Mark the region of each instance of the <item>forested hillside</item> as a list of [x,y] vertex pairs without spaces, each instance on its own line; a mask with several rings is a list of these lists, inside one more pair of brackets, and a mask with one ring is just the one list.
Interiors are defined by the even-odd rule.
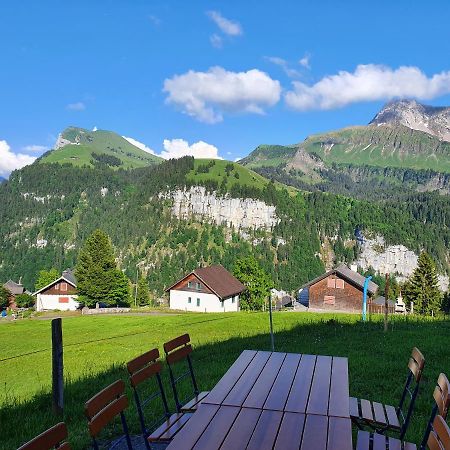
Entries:
[[[0,184],[0,194],[3,206],[0,210],[0,280],[23,277],[24,285],[32,289],[39,269],[73,267],[80,245],[94,229],[100,228],[109,234],[119,256],[119,264],[131,279],[135,279],[137,267],[146,276],[155,295],[161,295],[165,287],[200,263],[221,263],[230,270],[238,257],[253,254],[279,287],[292,291],[324,270],[322,242],[329,236],[336,261],[353,261],[359,250],[353,234],[358,226],[366,235],[377,234],[385,237],[386,243],[403,244],[416,252],[424,248],[434,256],[441,270],[446,270],[450,237],[448,226],[450,214],[448,203],[440,201],[439,196],[430,194],[410,198],[407,203],[361,201],[338,195],[319,192],[302,192],[290,191],[234,163],[185,158],[167,161],[159,165],[131,170],[113,170],[104,164],[90,168],[56,164],[34,164],[12,174],[8,182]],[[206,186],[208,192],[214,192],[218,199],[228,197],[257,199],[275,207],[278,223],[271,229],[240,229],[227,225],[214,223],[206,217],[191,217],[182,221],[173,214],[170,193],[195,185]]]

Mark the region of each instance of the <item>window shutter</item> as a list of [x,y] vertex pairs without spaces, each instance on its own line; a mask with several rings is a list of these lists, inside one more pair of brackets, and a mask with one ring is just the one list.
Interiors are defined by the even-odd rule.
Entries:
[[344,280],[340,279],[336,279],[336,288],[340,289],[344,289]]
[[335,305],[335,296],[324,296],[324,302],[322,302],[326,305]]

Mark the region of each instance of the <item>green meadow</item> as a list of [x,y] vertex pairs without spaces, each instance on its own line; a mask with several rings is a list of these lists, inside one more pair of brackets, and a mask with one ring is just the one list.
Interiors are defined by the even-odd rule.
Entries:
[[[190,334],[194,347],[194,365],[200,390],[210,390],[244,349],[270,350],[268,313],[242,313],[200,314],[67,317],[63,318],[65,389],[65,406],[64,419],[68,425],[71,443],[75,449],[87,448],[90,442],[83,410],[84,402],[104,387],[119,378],[127,379],[125,362],[154,347],[161,349],[164,342],[186,332]],[[298,313],[283,312],[274,314],[275,346],[276,351],[344,356],[349,357],[350,395],[397,405],[407,373],[407,362],[412,347],[417,346],[426,357],[426,366],[417,405],[407,437],[410,441],[419,442],[432,406],[432,392],[440,371],[450,374],[449,320],[395,317],[390,320],[389,331],[385,334],[381,317],[372,317],[369,322],[362,323],[357,315]],[[51,367],[50,320],[25,319],[0,325],[1,352],[0,357],[0,424],[2,440],[1,448],[13,449],[59,421],[51,411]],[[129,389],[130,406],[126,414],[132,431],[138,435],[139,429],[132,394]],[[165,369],[163,376],[169,398],[168,374]],[[190,395],[186,386],[184,396]]]

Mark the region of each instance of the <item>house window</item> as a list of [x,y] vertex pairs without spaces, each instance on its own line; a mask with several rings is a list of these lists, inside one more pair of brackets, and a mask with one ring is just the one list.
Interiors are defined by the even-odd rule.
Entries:
[[192,282],[190,281],[188,281],[188,285],[187,283],[188,288],[192,288]]
[[59,303],[69,303],[69,298],[67,297],[59,297]]
[[188,297],[188,304],[191,304],[192,300],[192,298],[190,297]]
[[324,305],[335,305],[335,296],[324,296]]
[[340,279],[336,279],[336,288],[339,289],[344,289],[344,280]]
[[59,290],[59,284],[56,284],[55,286],[55,290]]
[[196,284],[196,288],[197,290],[201,290],[201,283],[197,282]]
[[232,299],[232,303],[235,303],[235,296],[233,296]]
[[197,298],[197,307],[200,307],[200,298]]
[[67,283],[61,283],[61,291],[66,292],[67,292]]
[[330,288],[336,288],[336,279],[332,278],[328,278],[327,281],[327,287]]

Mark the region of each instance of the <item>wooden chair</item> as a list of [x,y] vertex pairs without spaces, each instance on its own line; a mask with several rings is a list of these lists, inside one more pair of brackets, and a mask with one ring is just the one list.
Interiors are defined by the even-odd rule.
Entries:
[[121,439],[125,438],[129,450],[132,450],[132,446],[124,411],[128,406],[128,399],[125,393],[125,384],[123,380],[118,380],[101,391],[85,403],[85,414],[88,420],[89,431],[93,441],[93,449],[99,450],[97,438],[100,432],[118,416],[120,415],[124,435]]
[[[177,413],[171,414],[169,409],[167,400],[161,379],[162,364],[158,360],[160,356],[158,349],[154,349],[141,355],[127,363],[127,367],[130,377],[130,382],[133,389],[141,428],[145,443],[147,449],[151,449],[150,443],[163,442],[169,442],[183,427],[190,418],[192,414]],[[157,420],[151,425],[147,427],[143,408],[159,397],[163,406],[164,413],[163,417]],[[156,380],[158,390],[150,395],[146,399],[142,399],[142,393],[139,389],[143,383],[148,383],[152,380]],[[156,431],[150,432],[150,430],[156,427]]]
[[[436,434],[435,426],[436,420],[439,416],[444,421],[447,417],[448,412],[450,405],[450,385],[446,375],[441,373],[438,379],[437,385],[434,390],[433,397],[435,402],[419,449],[424,450],[428,447],[433,450],[447,450],[447,447],[442,447],[430,446],[430,440],[433,434]],[[416,445],[393,438],[384,436],[383,434],[375,433],[372,434],[367,431],[358,431],[357,450],[376,450],[380,449],[387,450],[416,450]]]
[[[170,379],[177,410],[179,412],[194,412],[197,408],[198,404],[207,396],[209,392],[199,392],[196,381],[190,356],[193,350],[190,344],[190,339],[189,334],[184,334],[164,344],[164,349],[166,356],[166,360],[169,370]],[[192,384],[194,397],[183,406],[180,401],[177,389],[177,383],[189,375]],[[173,365],[185,360],[186,360],[189,369],[176,378],[175,377],[173,369]]]
[[[417,348],[413,348],[411,356],[408,363],[409,372],[398,407],[391,406],[352,397],[350,399],[350,415],[353,422],[361,429],[367,426],[381,434],[387,431],[393,431],[399,433],[399,437],[402,441],[406,433],[414,407],[419,388],[425,362],[423,355]],[[409,401],[406,400],[409,396]]]
[[18,450],[49,450],[53,449],[64,450],[71,450],[70,444],[64,441],[67,439],[68,435],[66,424],[63,422],[61,422],[56,425],[50,428],[19,448]]

